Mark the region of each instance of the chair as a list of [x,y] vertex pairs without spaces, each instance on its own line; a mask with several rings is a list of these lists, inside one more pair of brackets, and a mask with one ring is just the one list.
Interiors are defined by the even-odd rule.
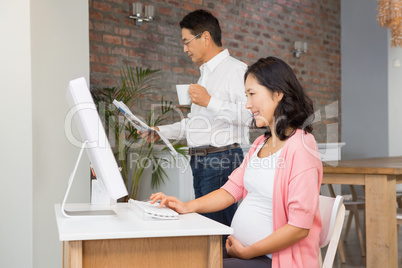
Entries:
[[[343,238],[344,241],[346,241],[350,230],[353,219],[355,220],[355,223],[358,240],[359,243],[361,256],[366,256],[365,252],[364,233],[362,230],[358,211],[361,209],[365,210],[365,202],[364,198],[359,198],[356,192],[354,185],[349,185],[351,192],[351,199],[346,199],[342,202],[345,206],[345,209],[349,211],[349,213],[347,222]],[[331,184],[328,184],[328,188],[330,193],[332,197],[335,197],[335,193]],[[339,250],[341,255],[344,256],[342,245],[340,243]],[[343,264],[346,261],[342,260]]]
[[398,207],[402,209],[402,194],[401,192],[397,192],[396,195],[397,203]]
[[398,238],[399,236],[399,226],[402,225],[402,208],[398,208],[397,211],[397,228]]
[[319,260],[321,268],[331,268],[333,264],[339,242],[340,237],[342,229],[344,223],[345,213],[345,207],[343,204],[343,196],[336,196],[336,198],[319,195],[319,208],[321,217],[322,227],[319,244],[320,249],[328,245],[324,260],[322,260],[321,249],[319,252]]
[[402,194],[401,192],[397,192],[396,194],[397,204],[397,232],[399,238],[399,228],[401,224],[402,226]]
[[397,217],[396,215],[397,221],[397,240],[399,237],[399,228],[401,224],[402,226],[402,208],[397,208]]

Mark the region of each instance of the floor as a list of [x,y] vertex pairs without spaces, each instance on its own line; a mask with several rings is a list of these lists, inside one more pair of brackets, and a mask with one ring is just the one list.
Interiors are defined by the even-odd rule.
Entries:
[[[349,236],[346,242],[343,239],[343,232],[341,238],[343,245],[346,259],[346,263],[342,264],[338,255],[336,255],[333,267],[336,268],[362,268],[366,267],[366,257],[361,257],[359,245],[354,225],[352,222],[352,228],[349,233]],[[398,268],[402,268],[402,227],[401,225],[398,240]],[[361,222],[363,222],[363,214],[360,215]],[[345,224],[346,226],[347,215],[345,218]]]

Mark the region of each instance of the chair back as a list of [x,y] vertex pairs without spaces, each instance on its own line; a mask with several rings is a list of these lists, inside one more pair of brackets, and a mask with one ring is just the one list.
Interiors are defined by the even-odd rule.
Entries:
[[402,224],[402,208],[398,208],[397,211],[397,223],[398,225]]
[[322,230],[320,236],[319,247],[322,248],[328,245],[328,247],[325,256],[323,263],[320,256],[320,267],[332,267],[336,251],[343,225],[345,216],[345,208],[343,204],[343,197],[339,195],[335,198],[319,195],[319,206],[321,218],[322,226]]

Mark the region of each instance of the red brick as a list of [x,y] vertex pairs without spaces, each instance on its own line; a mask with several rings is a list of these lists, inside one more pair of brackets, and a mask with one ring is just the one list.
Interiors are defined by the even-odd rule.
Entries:
[[171,0],[167,1],[167,3],[176,7],[180,7],[181,5],[180,1],[174,1]]
[[89,14],[89,19],[99,20],[103,20],[103,16],[101,12],[90,11]]
[[116,84],[115,79],[111,77],[102,77],[102,84],[109,87],[117,85]]
[[91,31],[89,33],[89,39],[90,41],[101,42],[102,40],[102,35],[98,33],[93,33],[95,32]]
[[111,5],[107,3],[95,1],[93,3],[93,8],[98,10],[105,11],[110,11],[111,9]]
[[129,50],[129,57],[132,58],[130,57],[135,57],[136,55],[136,54],[135,50]]
[[127,14],[132,14],[132,10],[133,9],[129,8],[129,12],[126,8],[115,8],[111,10],[113,11],[111,12],[125,16],[129,15]]
[[106,26],[102,23],[98,22],[99,23],[95,22],[94,23],[94,30],[97,31],[104,31],[104,26]]
[[190,0],[191,3],[199,5],[202,5],[203,1],[201,0]]
[[187,73],[195,76],[198,75],[199,75],[199,71],[191,68],[189,68],[188,70],[187,68]]
[[222,34],[225,39],[232,39],[234,37],[233,33],[229,33],[226,32],[222,33]]
[[163,36],[159,34],[148,34],[147,36],[147,40],[151,41],[152,42],[161,42],[163,40]]
[[234,54],[234,56],[239,58],[243,57],[243,52],[239,51],[235,51]]
[[121,42],[121,37],[117,36],[109,35],[103,35],[103,38],[104,42],[113,44],[118,45],[119,45],[123,42]]
[[137,53],[136,54],[135,52],[134,57],[145,59],[146,59],[146,57],[145,53],[139,52]]
[[112,15],[108,15],[110,16],[106,16],[104,19],[105,21],[109,21],[117,23],[121,23],[120,22],[119,18],[116,17]]
[[176,73],[185,73],[185,69],[181,67],[175,67],[171,69],[173,70],[172,71]]
[[91,64],[92,62],[97,63],[99,62],[99,60],[97,56],[91,53],[90,56],[90,60]]
[[185,10],[190,12],[195,10],[195,9],[194,5],[186,3],[182,3],[182,8]]
[[162,14],[170,16],[172,14],[172,10],[169,8],[162,7],[158,7],[157,10],[157,14]]
[[127,17],[125,17],[124,19],[123,17],[122,24],[123,25],[131,27],[135,27],[135,20]]
[[129,28],[125,28],[115,27],[114,30],[115,34],[123,36],[129,36],[131,33],[131,29]]
[[139,42],[136,40],[127,38],[123,38],[123,46],[128,47],[133,47],[138,48],[139,46]]
[[101,63],[107,65],[118,65],[119,63],[118,59],[117,57],[113,57],[104,55],[101,55]]
[[251,18],[251,14],[242,10],[240,12],[240,16],[241,18],[250,19]]
[[129,56],[128,50],[126,48],[122,47],[117,47],[119,48],[113,48],[110,53],[116,55],[121,55],[127,57]]
[[278,35],[274,34],[272,37],[272,39],[278,42],[282,42],[282,37]]
[[93,43],[92,45],[91,43],[90,49],[93,53],[97,53],[106,54],[110,53],[110,47],[106,47],[98,44]]
[[256,57],[257,56],[253,53],[248,53],[250,52],[246,53],[246,57],[249,59],[255,59]]
[[149,60],[158,61],[158,54],[154,53],[148,53],[147,56],[148,61]]
[[180,36],[179,26],[177,29],[172,27],[169,25],[158,25],[158,33],[163,34],[171,35],[175,35]]
[[98,73],[109,73],[110,69],[109,67],[98,65],[92,65],[91,68],[93,72]]

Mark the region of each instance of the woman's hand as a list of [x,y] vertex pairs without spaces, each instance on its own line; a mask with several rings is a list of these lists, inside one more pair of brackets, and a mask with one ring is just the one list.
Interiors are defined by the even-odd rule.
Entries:
[[156,201],[160,200],[160,206],[158,207],[162,207],[164,205],[167,207],[172,209],[181,214],[189,213],[191,212],[185,203],[184,203],[177,198],[173,196],[167,196],[161,192],[157,193],[155,193],[150,196],[150,199],[153,201],[150,203],[154,204]]
[[300,240],[308,236],[309,232],[309,229],[305,229],[293,226],[289,224],[286,224],[279,228],[270,235],[259,241],[249,246],[245,247],[236,239],[232,236],[229,236],[226,242],[226,246],[227,252],[230,256],[239,258],[244,259],[250,259],[259,256],[261,256],[282,250],[296,243]]
[[243,259],[249,259],[251,258],[247,256],[247,252],[246,247],[245,247],[236,239],[232,236],[228,236],[227,240],[226,241],[226,249],[228,254],[232,257]]

